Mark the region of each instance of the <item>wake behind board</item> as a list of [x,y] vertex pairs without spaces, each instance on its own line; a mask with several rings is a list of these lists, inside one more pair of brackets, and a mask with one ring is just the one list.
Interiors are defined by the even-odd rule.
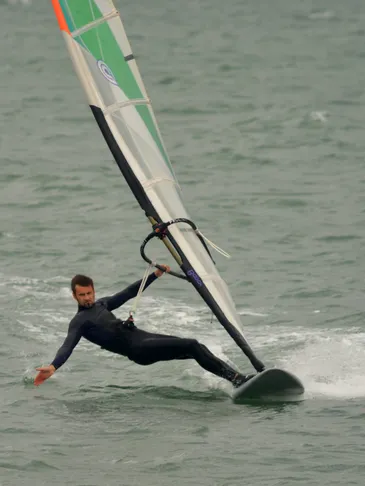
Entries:
[[289,372],[278,368],[271,368],[259,373],[248,381],[237,388],[233,392],[232,398],[235,403],[249,399],[265,398],[286,398],[298,396],[304,393],[304,387],[300,380],[296,376]]

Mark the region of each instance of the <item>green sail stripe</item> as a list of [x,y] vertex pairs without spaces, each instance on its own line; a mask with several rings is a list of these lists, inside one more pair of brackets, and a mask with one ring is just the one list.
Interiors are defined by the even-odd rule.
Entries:
[[[84,33],[79,36],[75,37],[75,41],[88,50],[95,60],[103,60],[111,70],[118,84],[122,89],[128,99],[142,99],[143,95],[139,86],[128,64],[124,58],[124,54],[107,22],[105,22]],[[80,28],[96,19],[102,18],[102,14],[95,3],[91,0],[61,0],[65,13],[69,10],[64,6],[67,4],[71,12],[73,21],[69,18],[66,20],[71,22],[72,29],[75,30]],[[172,175],[174,176],[173,170],[167,154],[164,148],[154,121],[147,106],[139,105],[136,108],[160,151]]]

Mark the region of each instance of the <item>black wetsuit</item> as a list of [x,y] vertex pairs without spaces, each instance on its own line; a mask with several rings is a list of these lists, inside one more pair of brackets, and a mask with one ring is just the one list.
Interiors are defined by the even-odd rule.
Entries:
[[[111,311],[119,307],[129,300],[137,295],[141,283],[141,279],[122,291],[110,297],[105,297],[97,300],[93,306],[88,308],[79,306],[77,313],[70,322],[67,337],[57,353],[55,358],[51,364],[57,369],[63,365],[70,356],[73,350],[82,337],[109,351],[122,355],[141,365],[148,365],[160,361],[165,361],[179,359],[194,359],[205,369],[232,382],[237,375],[236,371],[215,356],[203,345],[196,340],[146,332],[117,318]],[[153,273],[147,278],[145,289],[157,278]]]

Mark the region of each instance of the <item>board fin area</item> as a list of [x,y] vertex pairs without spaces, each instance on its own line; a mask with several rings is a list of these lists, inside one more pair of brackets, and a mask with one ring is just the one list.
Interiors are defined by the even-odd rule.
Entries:
[[288,399],[297,397],[304,394],[304,386],[300,380],[293,374],[287,371],[277,368],[271,368],[263,371],[233,390],[232,398],[235,403],[243,402],[250,399],[267,398],[281,398]]

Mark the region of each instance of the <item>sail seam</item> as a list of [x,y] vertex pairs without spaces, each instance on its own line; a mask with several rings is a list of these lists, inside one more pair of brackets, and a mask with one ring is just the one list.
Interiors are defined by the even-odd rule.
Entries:
[[72,32],[72,37],[75,38],[98,26],[99,25],[104,23],[107,21],[119,16],[119,12],[115,9],[114,10],[110,12],[102,17],[89,23],[82,27]]

